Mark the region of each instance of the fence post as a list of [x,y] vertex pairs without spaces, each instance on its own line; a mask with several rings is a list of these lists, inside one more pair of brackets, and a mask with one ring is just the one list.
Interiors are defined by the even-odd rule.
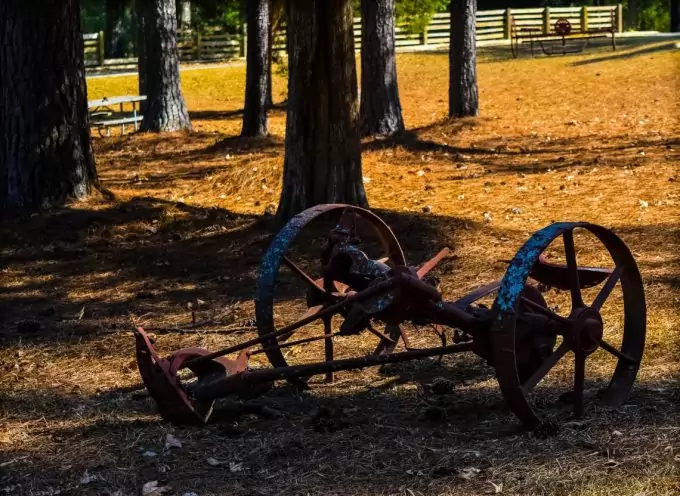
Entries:
[[194,45],[194,57],[195,61],[200,59],[201,51],[201,45],[202,37],[200,32],[196,31],[193,41]]
[[550,33],[551,16],[550,15],[550,7],[545,6],[543,14],[543,34],[547,34],[546,35]]
[[620,2],[616,7],[616,12],[617,30],[619,33],[623,32],[623,10],[622,5]]
[[98,35],[98,61],[100,66],[104,65],[105,53],[105,46],[104,31],[100,31]]
[[587,6],[583,6],[581,9],[581,31],[584,32],[588,30],[588,10]]
[[423,32],[420,35],[420,44],[423,45],[427,45],[428,43],[428,34],[427,29],[429,25],[428,23],[428,26],[425,27]]
[[241,34],[239,46],[239,55],[240,57],[244,57],[246,56],[247,46],[247,23],[243,23],[241,26]]
[[512,25],[511,27],[512,21],[512,15],[511,10],[512,9],[508,8],[505,10],[504,19],[504,36],[507,40],[511,38]]

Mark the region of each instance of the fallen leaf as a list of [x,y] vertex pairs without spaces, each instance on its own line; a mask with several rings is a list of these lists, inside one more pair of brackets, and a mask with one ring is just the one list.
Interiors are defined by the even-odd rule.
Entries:
[[206,462],[211,466],[218,466],[222,464],[222,462],[221,462],[216,459],[212,457],[210,457],[206,459]]
[[503,487],[503,486],[502,482],[497,484],[491,481],[487,481],[493,486],[494,492],[495,494],[502,493]]
[[468,480],[473,478],[477,476],[481,471],[479,468],[473,467],[465,467],[459,472],[459,476],[464,479]]
[[157,453],[153,451],[147,450],[149,451],[145,451],[142,455],[144,457],[156,457],[157,455]]

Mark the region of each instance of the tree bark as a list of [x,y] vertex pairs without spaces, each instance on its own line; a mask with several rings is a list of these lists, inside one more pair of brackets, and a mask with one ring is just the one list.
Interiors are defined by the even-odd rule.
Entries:
[[449,99],[449,117],[478,116],[478,94],[476,70],[476,31],[475,27],[476,9],[476,0],[455,0],[451,1],[450,64]]
[[628,0],[626,6],[626,17],[625,15],[627,25],[626,28],[632,30],[638,30],[638,4],[637,0]]
[[367,204],[362,178],[360,144],[358,124],[357,84],[352,23],[352,0],[329,0],[321,2],[313,0],[297,0],[288,3],[288,37],[289,75],[283,188],[277,214],[278,219],[287,219],[304,209],[320,203],[348,203],[363,206]]
[[[144,0],[135,0],[136,43],[136,47],[138,63],[138,89],[139,95],[146,95],[146,64],[145,31],[144,24],[146,13],[145,4]],[[141,102],[140,108],[145,109],[146,105],[145,102]]]
[[141,127],[141,131],[154,131],[158,132],[190,130],[191,125],[181,88],[179,70],[179,56],[176,37],[177,27],[175,0],[136,0],[143,5],[143,22],[144,60],[143,77],[147,100]]
[[191,21],[192,17],[191,12],[191,0],[177,0],[177,8],[178,28],[181,30],[186,30],[191,29]]
[[404,130],[404,126],[397,82],[395,47],[394,0],[362,0],[361,5],[362,10],[361,85],[361,100],[360,104],[361,134],[365,136],[377,134],[387,136]]
[[125,6],[125,0],[105,0],[105,9],[106,13],[104,38],[105,46],[105,58],[119,58],[123,57],[123,40],[124,28]]
[[269,0],[251,0],[246,4],[247,26],[247,56],[245,101],[243,119],[242,136],[267,136],[267,94],[269,50]]
[[16,209],[43,208],[61,204],[71,198],[85,198],[97,180],[89,126],[79,5],[78,0],[1,0],[0,9],[0,215]]
[[670,13],[670,32],[680,32],[680,0],[671,0],[670,5],[671,12]]

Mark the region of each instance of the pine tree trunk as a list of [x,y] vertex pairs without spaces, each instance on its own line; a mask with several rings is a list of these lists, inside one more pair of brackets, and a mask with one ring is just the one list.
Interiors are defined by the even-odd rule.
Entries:
[[246,4],[247,22],[247,58],[245,104],[243,118],[242,136],[267,136],[267,99],[268,65],[269,51],[268,47],[269,37],[269,0],[251,0]]
[[627,29],[634,30],[638,30],[638,4],[637,0],[628,0],[626,7],[626,13]]
[[676,32],[674,33],[680,32],[680,0],[671,0],[670,5],[671,12],[670,13],[670,32]]
[[77,0],[46,0],[41,2],[22,0],[1,0],[0,5],[0,86],[2,90],[0,102],[0,216],[16,209],[32,209],[58,205],[70,198],[84,198],[98,179],[92,150],[88,114],[79,5]]
[[[146,15],[145,3],[144,0],[135,0],[135,12],[136,34],[136,47],[138,63],[138,89],[139,95],[146,95],[146,61],[145,34],[144,23]],[[146,102],[141,102],[140,108],[145,109],[146,107]]]
[[179,30],[186,30],[191,29],[191,0],[177,0],[177,8],[178,26]]
[[395,47],[394,0],[362,0],[361,5],[362,10],[361,85],[361,101],[360,105],[361,127],[361,134],[365,136],[377,134],[387,136],[404,130],[404,126],[397,83]]
[[476,0],[453,0],[451,3],[450,62],[449,101],[449,117],[478,116],[478,94],[476,70],[476,31],[475,27],[476,9]]
[[146,106],[141,127],[141,131],[155,131],[160,132],[186,130],[191,130],[191,125],[181,89],[179,70],[179,56],[176,37],[176,21],[175,0],[146,0],[143,10],[144,46],[145,55],[144,82],[147,98]]
[[352,0],[329,0],[321,2],[313,0],[297,0],[288,3],[288,41],[289,75],[283,188],[277,216],[284,221],[307,207],[322,203],[345,203],[368,206],[362,180],[360,142],[358,130],[357,84],[352,25]]
[[273,36],[274,38],[273,27],[271,17],[271,2],[270,4],[270,20],[268,28],[267,55],[267,65],[266,69],[267,71],[266,78],[267,76],[266,87],[266,105],[267,109],[273,108],[274,104],[273,97],[272,74],[273,56]]
[[104,43],[105,41],[105,58],[118,58],[123,57],[123,41],[125,9],[125,0],[105,0],[105,9],[106,13]]

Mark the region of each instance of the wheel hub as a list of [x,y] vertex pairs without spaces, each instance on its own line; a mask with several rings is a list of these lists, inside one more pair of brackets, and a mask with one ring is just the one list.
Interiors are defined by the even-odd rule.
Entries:
[[569,318],[572,322],[571,327],[565,336],[570,347],[576,352],[588,355],[597,350],[603,338],[603,324],[601,316],[599,312],[592,308],[579,308],[572,311]]

